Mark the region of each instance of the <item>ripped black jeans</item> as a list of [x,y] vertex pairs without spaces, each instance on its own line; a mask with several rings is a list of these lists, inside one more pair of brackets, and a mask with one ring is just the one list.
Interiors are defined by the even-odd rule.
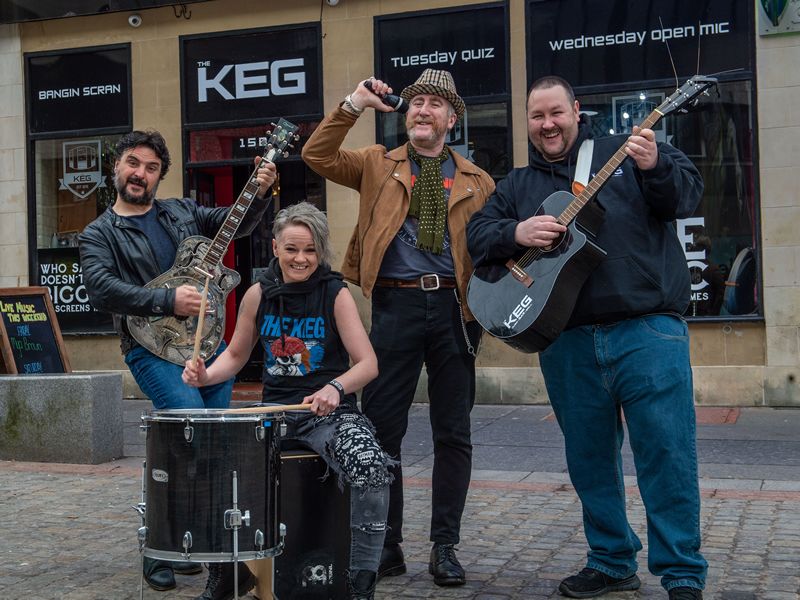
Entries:
[[381,448],[376,439],[372,425],[357,409],[345,403],[327,416],[321,417],[305,412],[286,412],[287,435],[283,438],[298,441],[318,453],[336,475],[340,489],[345,485],[350,486],[350,518],[351,536],[350,569],[352,573],[358,570],[377,571],[384,542],[389,499],[389,487],[392,477],[387,468],[395,464]]

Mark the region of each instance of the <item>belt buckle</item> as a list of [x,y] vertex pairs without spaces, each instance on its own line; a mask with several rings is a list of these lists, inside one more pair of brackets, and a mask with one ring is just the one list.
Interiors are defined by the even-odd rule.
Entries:
[[[427,274],[421,276],[419,280],[420,284],[420,289],[423,291],[435,291],[440,289],[440,280],[438,274]],[[426,284],[426,279],[429,279],[432,278],[434,282],[433,284],[429,285]]]

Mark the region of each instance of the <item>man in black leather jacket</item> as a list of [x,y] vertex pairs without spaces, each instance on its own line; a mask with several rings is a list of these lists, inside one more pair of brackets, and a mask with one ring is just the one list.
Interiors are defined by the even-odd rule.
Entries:
[[[197,316],[200,312],[201,294],[194,286],[186,285],[171,289],[143,287],[149,282],[172,267],[178,246],[185,238],[195,235],[213,238],[228,215],[229,207],[209,208],[199,206],[191,199],[155,200],[158,185],[170,168],[170,155],[163,137],[157,131],[133,131],[120,139],[116,147],[114,182],[117,192],[115,203],[85,228],[79,237],[80,254],[84,281],[92,305],[99,310],[113,313],[115,327],[121,338],[121,348],[126,362],[138,385],[158,409],[191,408],[223,408],[229,405],[233,380],[199,389],[188,387],[181,380],[183,366],[171,363],[150,352],[136,342],[127,330],[125,316]],[[238,230],[238,236],[250,235],[268,207],[267,192],[276,179],[276,165],[266,162],[257,172],[258,191]],[[163,590],[175,587],[173,571],[168,562],[145,560],[145,577],[151,588]],[[189,565],[178,572],[200,572],[200,564]]]

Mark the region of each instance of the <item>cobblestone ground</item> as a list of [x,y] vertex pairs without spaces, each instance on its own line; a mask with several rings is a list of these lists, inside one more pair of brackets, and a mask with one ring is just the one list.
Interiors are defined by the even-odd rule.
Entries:
[[[139,517],[131,508],[139,499],[139,473],[132,467],[99,467],[0,462],[0,599],[50,600],[139,599],[139,558],[136,539]],[[475,481],[467,503],[459,555],[468,573],[468,585],[458,588],[437,588],[427,573],[427,532],[431,485],[424,479],[410,479],[407,484],[405,547],[409,573],[382,581],[375,598],[457,598],[481,600],[556,598],[559,579],[582,568],[586,549],[580,524],[581,513],[577,498],[569,486],[553,482],[507,483],[496,481]],[[724,600],[797,600],[800,589],[800,492],[704,489],[702,526],[705,554],[710,564],[706,598]],[[145,589],[145,598],[165,600],[192,598],[203,590],[204,576],[178,576],[178,589],[161,593]],[[642,566],[640,573],[644,586],[637,592],[608,594],[607,599],[666,598],[656,579]],[[631,523],[639,536],[645,541],[643,508],[635,489],[629,490]],[[646,565],[646,553],[641,553],[641,565]]]

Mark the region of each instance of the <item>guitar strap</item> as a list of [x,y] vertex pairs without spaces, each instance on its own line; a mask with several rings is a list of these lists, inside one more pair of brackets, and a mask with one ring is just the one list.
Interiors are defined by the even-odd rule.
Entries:
[[[579,195],[589,182],[594,146],[594,139],[586,139],[581,145],[578,153],[575,176],[572,185],[572,191],[574,195]],[[604,220],[604,211],[593,198],[580,211],[576,219],[582,228],[592,235],[595,236],[598,229],[602,224]]]
[[577,159],[575,177],[572,186],[573,192],[576,196],[582,191],[588,183],[590,172],[594,146],[594,139],[586,139],[581,145]]

